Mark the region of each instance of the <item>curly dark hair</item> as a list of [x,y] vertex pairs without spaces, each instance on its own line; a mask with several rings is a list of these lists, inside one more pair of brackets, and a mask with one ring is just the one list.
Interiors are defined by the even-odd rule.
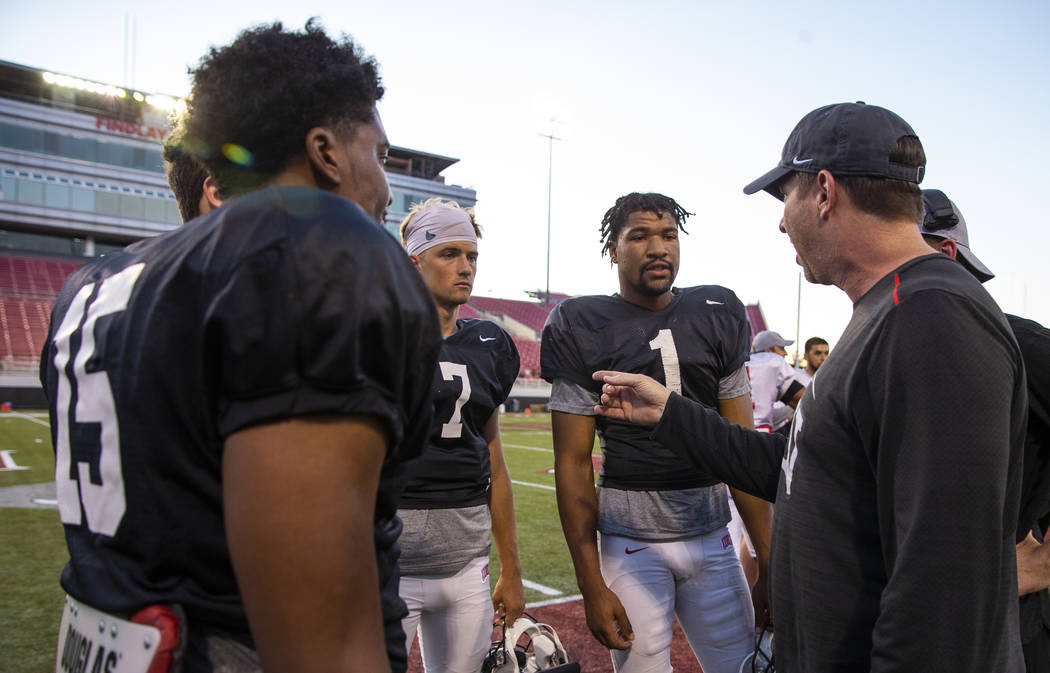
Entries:
[[179,120],[164,142],[162,152],[168,182],[175,196],[182,219],[186,222],[200,215],[200,201],[203,194],[203,184],[208,175],[206,168],[192,153],[186,150],[184,140],[185,133],[184,120]]
[[630,214],[637,212],[651,212],[662,218],[662,213],[670,213],[673,217],[678,228],[684,233],[688,233],[684,227],[685,219],[694,214],[687,211],[673,199],[658,193],[631,193],[618,198],[615,203],[605,214],[602,220],[600,228],[603,256],[610,246],[614,244]]
[[210,49],[201,59],[196,69],[191,70],[193,84],[188,103],[186,147],[202,160],[223,199],[257,188],[281,172],[291,159],[303,153],[305,135],[312,127],[331,127],[339,134],[352,133],[356,124],[372,121],[375,105],[384,93],[375,58],[364,55],[346,34],[336,42],[311,18],[302,31],[286,31],[280,22],[244,30],[230,45]]

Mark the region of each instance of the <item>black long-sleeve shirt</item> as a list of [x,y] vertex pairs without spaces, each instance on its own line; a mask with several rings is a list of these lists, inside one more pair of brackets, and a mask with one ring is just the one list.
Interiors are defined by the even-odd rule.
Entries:
[[771,591],[778,669],[787,673],[859,671],[1022,671],[1016,604],[1015,538],[1026,403],[1024,373],[1018,348],[1002,313],[976,280],[947,257],[932,255],[911,260],[883,278],[856,303],[850,325],[804,395],[796,413],[789,438],[749,432],[674,394],[653,437],[729,484],[776,502],[771,557]]

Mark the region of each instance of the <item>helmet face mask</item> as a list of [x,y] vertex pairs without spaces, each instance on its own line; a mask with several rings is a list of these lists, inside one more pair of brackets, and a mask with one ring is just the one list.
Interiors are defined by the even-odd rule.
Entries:
[[580,672],[579,664],[570,663],[566,651],[553,627],[535,620],[531,615],[524,613],[510,628],[502,626],[502,637],[500,641],[495,642],[483,661],[481,673],[531,673],[541,671],[564,673]]

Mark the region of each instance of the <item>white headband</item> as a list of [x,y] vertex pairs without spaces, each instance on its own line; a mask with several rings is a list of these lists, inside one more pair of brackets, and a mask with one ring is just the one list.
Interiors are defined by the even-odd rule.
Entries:
[[405,248],[409,254],[417,255],[437,245],[452,241],[462,241],[477,242],[477,236],[469,214],[458,208],[440,204],[416,212],[410,219],[404,232]]

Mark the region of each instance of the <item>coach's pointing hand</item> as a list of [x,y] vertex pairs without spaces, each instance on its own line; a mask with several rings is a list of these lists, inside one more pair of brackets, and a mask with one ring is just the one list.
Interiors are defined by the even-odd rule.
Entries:
[[662,416],[670,391],[656,380],[644,375],[610,371],[597,371],[592,376],[593,380],[605,382],[602,388],[601,404],[595,407],[595,413],[619,420],[624,420],[643,425],[656,425]]

